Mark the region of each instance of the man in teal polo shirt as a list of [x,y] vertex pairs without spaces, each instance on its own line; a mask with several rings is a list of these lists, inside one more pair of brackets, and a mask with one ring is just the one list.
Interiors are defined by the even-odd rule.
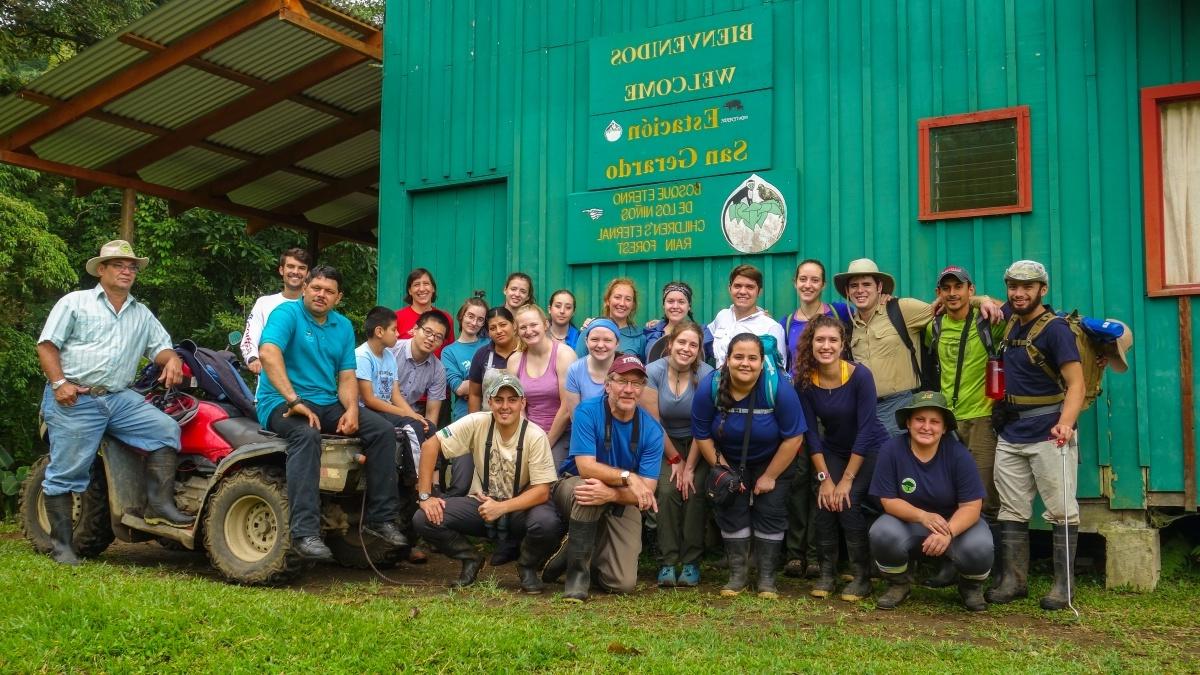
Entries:
[[304,559],[329,560],[333,555],[320,536],[319,476],[322,432],[357,436],[362,440],[367,475],[366,524],[363,531],[397,548],[408,543],[394,521],[398,514],[398,492],[395,437],[392,425],[373,411],[360,407],[356,377],[355,338],[350,322],[333,308],[341,301],[341,274],[331,266],[317,266],[309,272],[302,293],[302,302],[285,303],[272,312],[262,334],[259,351],[265,377],[259,379],[257,406],[260,423],[288,441],[286,473],[293,550]]

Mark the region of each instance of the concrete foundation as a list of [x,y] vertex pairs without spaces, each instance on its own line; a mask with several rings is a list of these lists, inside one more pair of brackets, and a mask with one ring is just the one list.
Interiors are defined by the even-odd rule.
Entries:
[[1143,523],[1109,522],[1100,525],[1097,530],[1106,540],[1106,589],[1122,588],[1142,592],[1149,592],[1155,589],[1159,579],[1161,567],[1159,531]]

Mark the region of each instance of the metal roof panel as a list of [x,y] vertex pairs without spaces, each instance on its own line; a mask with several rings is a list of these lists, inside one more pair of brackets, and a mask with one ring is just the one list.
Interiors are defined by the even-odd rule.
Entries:
[[305,216],[314,222],[335,227],[344,226],[370,216],[378,215],[378,200],[373,197],[359,193],[353,193],[305,212]]
[[31,147],[38,157],[49,160],[89,168],[97,168],[125,153],[155,138],[148,134],[88,118],[84,118],[69,125],[56,133],[34,143]]
[[305,91],[308,96],[343,109],[358,112],[379,103],[382,96],[382,71],[375,62],[367,61],[313,86]]
[[203,56],[204,60],[268,81],[275,81],[317,60],[337,51],[339,47],[326,39],[281,21],[268,21],[215,47]]
[[188,67],[180,67],[113,101],[104,107],[105,111],[165,128],[176,129],[250,92],[250,88],[227,79]]
[[241,150],[258,154],[269,154],[337,121],[334,117],[301,105],[285,100],[249,117],[236,122],[209,137],[212,141]]
[[145,181],[181,190],[191,190],[226,172],[240,166],[243,162],[235,158],[194,147],[188,147],[142,169],[139,174]]
[[324,187],[324,183],[282,171],[277,171],[229,193],[229,198],[236,203],[262,209],[269,209],[286,203],[305,193]]
[[0,99],[0,135],[5,134],[18,127],[27,120],[41,113],[47,109],[45,106],[13,96]]
[[380,147],[380,140],[378,131],[372,130],[297,162],[297,166],[327,175],[342,177],[355,174],[379,163]]

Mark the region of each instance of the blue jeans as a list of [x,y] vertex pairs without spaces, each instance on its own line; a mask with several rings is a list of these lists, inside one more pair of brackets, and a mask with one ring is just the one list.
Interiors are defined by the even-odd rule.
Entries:
[[914,393],[910,391],[901,391],[878,399],[876,409],[877,418],[888,432],[889,436],[894,437],[905,431],[897,425],[895,414],[897,410],[910,404]]
[[85,491],[90,483],[90,472],[101,438],[105,435],[113,436],[123,444],[145,451],[154,451],[164,448],[179,449],[181,428],[172,418],[145,401],[144,397],[129,389],[100,396],[80,394],[73,406],[58,404],[49,385],[44,388],[41,410],[49,431],[50,459],[42,485],[44,493],[49,496]]

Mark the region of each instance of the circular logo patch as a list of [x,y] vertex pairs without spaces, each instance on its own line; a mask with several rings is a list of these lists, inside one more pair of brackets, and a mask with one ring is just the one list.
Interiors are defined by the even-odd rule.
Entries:
[[912,494],[916,490],[917,484],[915,480],[910,477],[905,477],[901,482],[901,488],[904,493],[908,494]]

